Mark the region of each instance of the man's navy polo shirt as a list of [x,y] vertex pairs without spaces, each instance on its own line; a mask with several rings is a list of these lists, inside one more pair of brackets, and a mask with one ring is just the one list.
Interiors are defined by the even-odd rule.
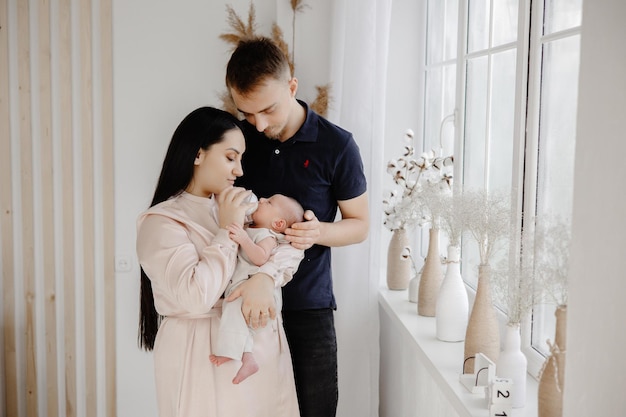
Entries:
[[[359,149],[351,134],[315,113],[303,102],[299,101],[307,113],[305,122],[294,136],[285,142],[269,139],[248,122],[243,123],[246,147],[242,162],[244,175],[237,181],[237,185],[250,189],[259,197],[267,197],[279,193],[295,198],[306,209],[312,210],[321,222],[334,222],[337,212],[337,201],[353,199],[366,192],[366,181]],[[315,245],[308,249],[292,281],[283,288],[283,310],[336,308],[332,284],[330,247]]]

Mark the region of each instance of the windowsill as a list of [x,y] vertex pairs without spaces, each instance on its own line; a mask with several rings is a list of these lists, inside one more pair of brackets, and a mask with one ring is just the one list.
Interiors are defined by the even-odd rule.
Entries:
[[[392,291],[382,287],[379,292],[379,304],[392,320],[391,321],[414,342],[419,354],[419,360],[430,373],[434,382],[438,385],[443,394],[461,417],[483,417],[488,415],[487,403],[483,395],[470,393],[461,383],[459,379],[461,370],[464,347],[462,342],[453,343],[440,341],[436,337],[435,319],[431,317],[424,317],[417,315],[416,304],[408,301],[407,290],[401,291]],[[529,375],[527,379],[527,394],[525,407],[513,410],[512,417],[537,417],[537,381]]]

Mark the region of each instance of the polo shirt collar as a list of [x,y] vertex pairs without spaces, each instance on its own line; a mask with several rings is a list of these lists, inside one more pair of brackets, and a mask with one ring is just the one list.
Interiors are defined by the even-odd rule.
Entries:
[[304,123],[291,139],[292,140],[302,142],[316,142],[318,134],[318,120],[319,116],[315,112],[310,109],[306,103],[300,100],[297,100],[299,104],[303,106],[306,112],[306,118]]

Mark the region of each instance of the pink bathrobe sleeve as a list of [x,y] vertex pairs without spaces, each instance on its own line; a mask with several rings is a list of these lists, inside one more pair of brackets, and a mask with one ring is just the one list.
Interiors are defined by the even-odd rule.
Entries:
[[219,326],[221,311],[221,296],[235,268],[237,257],[237,245],[229,239],[226,231],[219,228],[214,200],[183,194],[151,208],[138,219],[137,250],[139,261],[152,283],[155,305],[158,312],[165,317],[158,330],[153,352],[157,400],[160,417],[298,417],[299,413],[290,355],[280,316],[265,327],[256,331],[254,337],[254,355],[260,367],[259,371],[238,385],[231,383],[240,365],[239,361],[232,360],[218,367],[210,363],[209,359]]
[[[137,245],[139,260],[151,281],[157,304],[157,311],[162,315],[168,316],[174,314],[178,315],[182,313],[199,314],[207,313],[220,298],[235,268],[237,256],[237,246],[228,236],[228,231],[219,228],[215,236],[209,236],[204,233],[199,233],[189,224],[183,225],[181,221],[161,214],[147,214],[140,222]],[[200,245],[205,242],[205,247],[197,247],[189,238],[196,238]]]

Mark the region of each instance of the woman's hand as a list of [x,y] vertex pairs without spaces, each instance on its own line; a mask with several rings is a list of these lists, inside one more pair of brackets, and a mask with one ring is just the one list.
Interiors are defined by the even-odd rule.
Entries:
[[276,317],[276,305],[274,295],[274,282],[272,278],[267,275],[262,274],[256,274],[240,284],[236,288],[226,299],[226,301],[232,301],[239,297],[243,297],[242,306],[242,313],[249,327],[253,329],[266,326],[269,320],[274,320]]
[[316,244],[321,234],[320,229],[320,223],[314,214],[311,210],[307,210],[304,214],[305,222],[295,223],[291,225],[291,227],[285,230],[285,237],[295,248],[305,250]]
[[228,225],[235,224],[243,225],[246,211],[250,208],[254,206],[254,203],[242,203],[252,192],[241,187],[229,187],[224,190],[218,195],[216,197],[219,209],[218,214],[220,228],[227,229]]

